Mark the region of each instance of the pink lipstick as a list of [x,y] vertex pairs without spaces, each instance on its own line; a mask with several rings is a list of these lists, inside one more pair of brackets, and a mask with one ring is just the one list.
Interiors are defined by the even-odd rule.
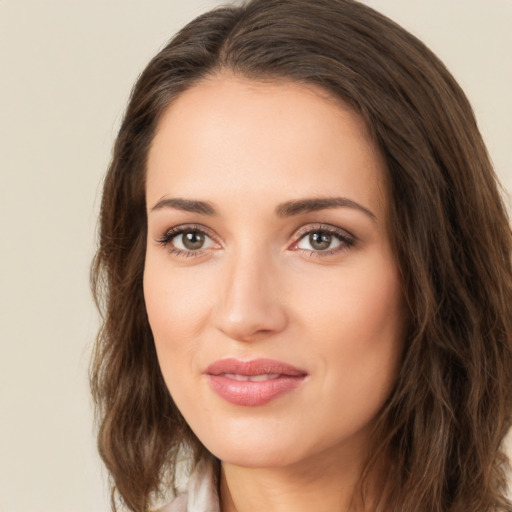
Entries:
[[258,359],[247,361],[242,361],[235,359],[229,358],[216,361],[208,366],[205,372],[211,387],[220,397],[233,404],[244,406],[257,406],[266,404],[275,398],[296,388],[307,378],[307,372],[285,363],[268,359]]

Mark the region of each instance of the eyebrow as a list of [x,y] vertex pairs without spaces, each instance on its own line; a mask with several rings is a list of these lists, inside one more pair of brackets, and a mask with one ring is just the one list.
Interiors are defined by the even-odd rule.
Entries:
[[350,199],[342,197],[330,197],[328,198],[310,198],[290,201],[280,204],[276,209],[276,214],[281,217],[286,217],[309,212],[342,207],[355,209],[365,214],[373,220],[376,220],[376,215],[367,208],[356,202]]
[[[305,213],[328,209],[344,207],[358,210],[365,214],[373,220],[377,220],[375,214],[365,207],[350,199],[342,197],[331,197],[327,198],[307,198],[298,200],[294,200],[282,203],[277,206],[275,211],[278,217],[288,217]],[[169,208],[211,216],[218,215],[215,209],[210,202],[195,200],[191,200],[179,198],[162,198],[151,208],[151,212],[165,208]]]
[[180,198],[165,198],[158,201],[151,209],[151,212],[165,208],[171,208],[189,212],[212,216],[218,214],[210,203],[204,201],[192,200],[188,200]]

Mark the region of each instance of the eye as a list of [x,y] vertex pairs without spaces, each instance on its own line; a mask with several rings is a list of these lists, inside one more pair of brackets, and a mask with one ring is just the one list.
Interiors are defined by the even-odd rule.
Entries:
[[195,231],[189,230],[173,236],[171,242],[177,249],[187,251],[195,251],[207,248],[213,245],[213,240],[207,235],[203,232],[199,231]]
[[340,251],[348,249],[354,245],[356,241],[355,237],[343,230],[333,226],[322,225],[318,226],[309,226],[305,229],[301,230],[297,235],[299,238],[298,242],[294,245],[293,249],[304,251],[313,255],[327,255],[336,253]]
[[320,251],[324,251],[328,249],[332,249],[342,244],[341,240],[334,235],[330,233],[317,231],[304,236],[297,245],[297,248],[311,250]]
[[206,250],[217,246],[217,243],[209,236],[204,228],[193,226],[178,226],[167,231],[162,238],[158,240],[158,243],[164,246],[173,254],[179,256],[188,257],[198,255]]

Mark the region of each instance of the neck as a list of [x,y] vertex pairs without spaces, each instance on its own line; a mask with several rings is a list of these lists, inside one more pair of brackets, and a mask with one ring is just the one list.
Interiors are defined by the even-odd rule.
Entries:
[[[364,510],[358,491],[358,484],[363,464],[339,458],[339,454],[334,453],[333,456],[317,456],[299,464],[284,467],[256,468],[241,467],[223,462],[221,467],[220,494],[222,512],[259,512],[263,509],[267,512],[309,512],[313,511],[318,512],[363,512]],[[345,460],[344,464],[339,462]]]

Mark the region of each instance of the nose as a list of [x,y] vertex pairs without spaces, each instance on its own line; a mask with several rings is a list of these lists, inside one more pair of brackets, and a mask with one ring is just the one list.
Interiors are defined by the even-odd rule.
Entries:
[[250,341],[265,336],[269,336],[283,330],[288,322],[285,305],[281,300],[285,291],[280,285],[279,273],[276,265],[271,263],[269,258],[263,258],[253,254],[249,257],[245,257],[233,255],[231,261],[227,262],[221,274],[222,283],[220,287],[221,291],[214,309],[214,321],[217,328],[228,337],[238,341]]

